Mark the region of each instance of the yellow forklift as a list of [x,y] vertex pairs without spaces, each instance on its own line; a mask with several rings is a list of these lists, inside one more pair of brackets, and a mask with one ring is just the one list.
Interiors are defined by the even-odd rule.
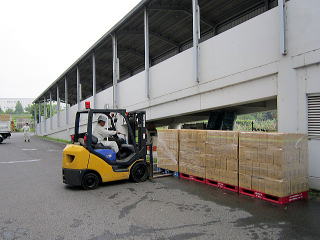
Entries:
[[[75,122],[75,132],[72,136],[73,144],[67,145],[63,151],[62,167],[63,183],[74,186],[81,186],[85,189],[89,190],[97,188],[100,183],[129,179],[135,182],[142,182],[148,179],[149,175],[149,166],[147,162],[146,129],[146,119],[144,111],[127,112],[123,109],[89,109],[77,112]],[[95,118],[97,115],[107,117],[111,125],[107,124],[107,130],[116,131],[116,126],[117,116],[121,118],[122,122],[121,126],[125,128],[127,135],[123,138],[116,134],[107,140],[116,142],[119,150],[118,153],[113,152],[111,148],[98,143],[98,138],[93,135],[94,130]]]

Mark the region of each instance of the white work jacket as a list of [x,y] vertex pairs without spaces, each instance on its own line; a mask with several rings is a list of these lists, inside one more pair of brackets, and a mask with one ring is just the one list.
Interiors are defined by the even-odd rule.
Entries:
[[[117,144],[115,141],[109,141],[108,138],[109,137],[114,135],[117,134],[117,131],[114,131],[108,130],[104,127],[100,126],[102,125],[97,124],[93,132],[93,135],[98,138],[98,143],[100,143],[104,145],[105,146],[111,146],[114,151],[117,152],[119,151]],[[105,140],[106,139],[108,140]]]

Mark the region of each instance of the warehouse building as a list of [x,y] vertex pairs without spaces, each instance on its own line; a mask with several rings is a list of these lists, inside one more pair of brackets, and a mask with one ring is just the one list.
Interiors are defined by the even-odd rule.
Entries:
[[[128,110],[145,110],[147,114],[147,121],[159,125],[169,125],[174,127],[177,123],[208,119],[212,111],[223,109],[239,114],[270,110],[278,110],[278,132],[309,134],[309,164],[310,186],[320,190],[320,33],[317,26],[320,21],[320,2],[316,0],[255,0],[233,1],[215,0],[143,0],[52,83],[34,102],[39,104],[38,115],[37,134],[67,139],[73,131],[75,113],[84,107],[84,101],[90,101],[93,108],[124,108]],[[50,104],[57,103],[58,113],[41,116],[40,108],[45,108]]]

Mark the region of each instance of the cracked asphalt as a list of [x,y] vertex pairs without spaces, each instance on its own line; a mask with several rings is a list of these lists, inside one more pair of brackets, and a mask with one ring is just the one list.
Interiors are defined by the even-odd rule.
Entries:
[[301,201],[285,206],[279,206],[259,200],[214,188],[209,186],[172,177],[157,179],[138,184],[125,181],[106,184],[93,191],[84,191],[78,188],[72,188],[62,184],[61,169],[61,152],[65,145],[32,137],[31,143],[24,143],[22,134],[17,133],[4,144],[0,144],[0,240],[24,239],[41,240],[48,239],[58,240],[77,239],[81,240],[146,239],[170,239],[174,240],[197,239],[320,239],[320,200],[315,197],[307,201]]

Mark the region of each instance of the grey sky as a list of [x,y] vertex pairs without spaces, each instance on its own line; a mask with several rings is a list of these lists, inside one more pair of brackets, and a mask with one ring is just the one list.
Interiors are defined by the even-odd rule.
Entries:
[[28,97],[35,98],[43,91],[65,70],[106,32],[131,10],[141,0],[120,0],[116,1],[108,0],[24,0],[0,0],[0,97],[4,98],[19,97]]

